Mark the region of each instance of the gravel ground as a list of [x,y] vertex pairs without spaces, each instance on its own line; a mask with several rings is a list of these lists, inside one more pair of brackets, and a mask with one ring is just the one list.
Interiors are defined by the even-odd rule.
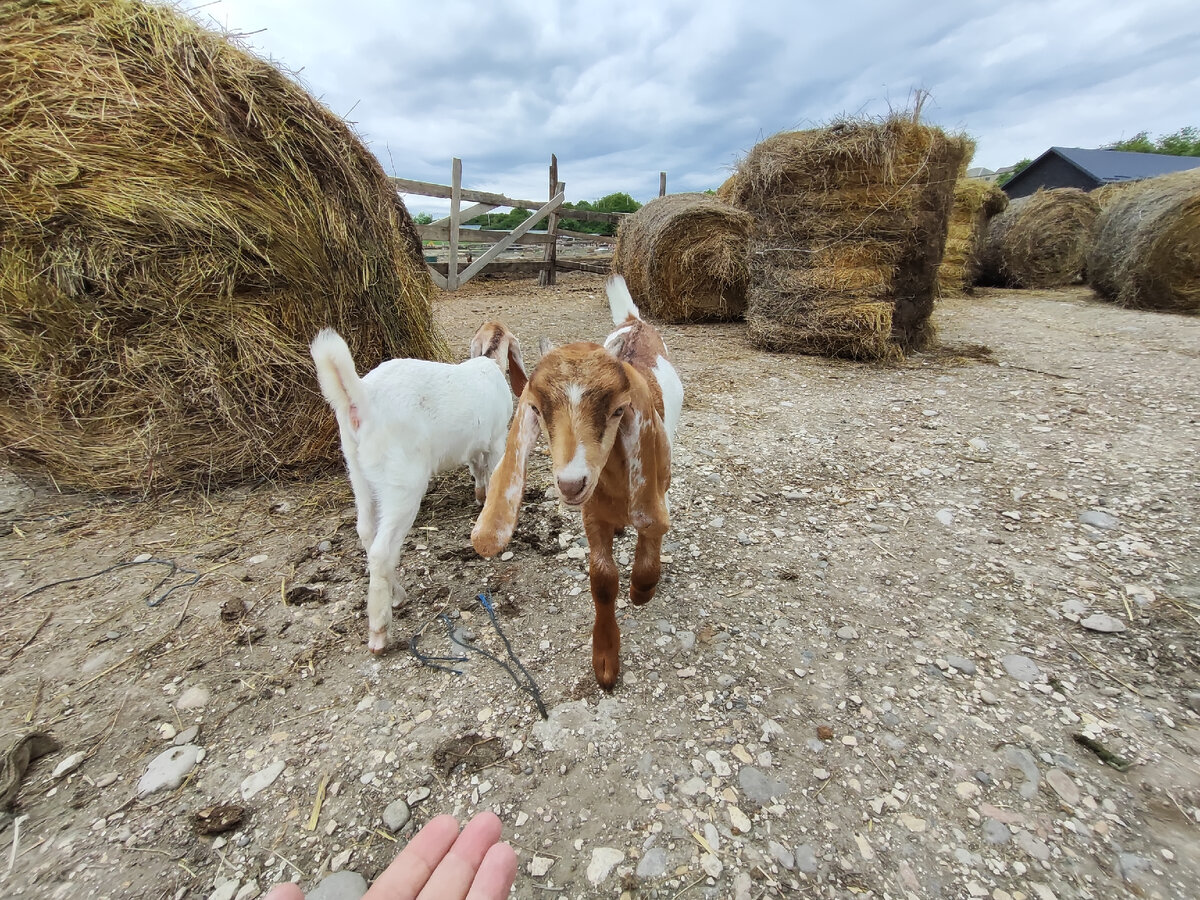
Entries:
[[[63,747],[30,765],[11,818],[0,815],[0,893],[12,897],[254,898],[280,879],[350,897],[434,814],[494,809],[520,856],[515,897],[1111,898],[1200,896],[1200,538],[1197,534],[1200,320],[1113,308],[1081,290],[1029,293],[990,291],[938,304],[941,349],[886,367],[762,353],[748,346],[742,324],[663,328],[685,386],[662,586],[649,606],[621,605],[623,675],[613,694],[600,693],[591,674],[586,548],[578,515],[547,496],[548,458],[537,457],[511,557],[485,562],[468,545],[475,509],[467,472],[446,474],[432,486],[402,561],[410,602],[397,613],[395,650],[377,659],[366,652],[365,571],[345,475],[135,501],[63,493],[0,470],[0,749],[32,727],[52,732]],[[570,274],[548,291],[529,281],[478,281],[439,301],[438,316],[460,349],[483,318],[503,318],[534,357],[538,340],[600,339],[609,329],[600,276]],[[538,690],[535,698],[492,658],[454,645],[452,637],[508,661],[502,641],[475,595],[493,596],[498,624]],[[405,648],[416,634],[422,654],[467,658],[427,668]],[[626,593],[633,535],[617,543]]]

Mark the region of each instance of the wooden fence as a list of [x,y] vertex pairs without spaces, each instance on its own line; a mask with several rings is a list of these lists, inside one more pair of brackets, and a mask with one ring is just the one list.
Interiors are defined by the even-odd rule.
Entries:
[[[514,199],[500,194],[469,190],[462,187],[462,162],[453,158],[450,186],[393,177],[391,181],[398,192],[451,200],[450,216],[416,228],[423,241],[445,241],[448,245],[447,263],[427,263],[435,283],[452,292],[485,269],[490,273],[538,274],[542,286],[554,284],[556,271],[563,269],[608,272],[607,260],[587,262],[558,257],[558,239],[565,237],[598,245],[614,245],[615,237],[566,230],[558,227],[562,218],[619,225],[624,215],[572,209],[560,211],[565,197],[565,184],[558,180],[557,159],[552,154],[549,172],[549,198],[547,202]],[[531,216],[511,231],[462,229],[462,223],[498,208],[535,209]],[[515,246],[543,246],[544,252],[541,260],[498,260],[500,254]],[[491,244],[479,257],[462,253],[463,242]],[[532,233],[531,229],[544,219],[548,221],[546,233]],[[660,193],[666,180],[663,172],[660,178]],[[464,201],[474,204],[463,208]]]

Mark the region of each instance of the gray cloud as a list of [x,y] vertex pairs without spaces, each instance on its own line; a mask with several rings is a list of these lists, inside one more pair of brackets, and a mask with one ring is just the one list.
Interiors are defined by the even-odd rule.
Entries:
[[[572,201],[623,190],[644,201],[657,194],[659,170],[667,170],[670,191],[714,188],[728,175],[730,166],[757,141],[780,130],[817,125],[841,115],[879,115],[907,105],[911,88],[929,89],[925,120],[973,135],[977,142],[976,164],[998,167],[1057,145],[1095,146],[1147,129],[1158,135],[1200,121],[1195,98],[1200,96],[1200,22],[1190,0],[1158,0],[1136,5],[1103,0],[1019,0],[1005,4],[935,0],[918,7],[879,0],[851,0],[830,6],[770,1],[749,6],[716,0],[646,4],[513,2],[392,4],[374,0],[220,0],[197,11],[235,32],[250,32],[247,43],[291,71],[335,112],[350,119],[389,172],[423,180],[446,182],[452,155],[462,158],[467,186],[535,199],[545,196],[548,155],[555,152]],[[440,211],[446,204],[410,197],[410,209]]]

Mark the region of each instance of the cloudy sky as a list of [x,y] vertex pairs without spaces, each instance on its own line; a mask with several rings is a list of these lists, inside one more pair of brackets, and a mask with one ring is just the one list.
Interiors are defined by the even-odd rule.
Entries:
[[[191,8],[194,17],[242,35],[249,46],[291,72],[332,110],[350,120],[390,174],[448,184],[451,156],[463,159],[465,187],[531,199],[546,197],[549,155],[556,152],[571,202],[623,191],[644,202],[657,195],[659,171],[667,171],[669,192],[716,188],[753,143],[780,130],[812,127],[842,115],[880,115],[907,106],[912,88],[929,90],[924,121],[970,134],[978,144],[973,164],[996,168],[1039,154],[1052,145],[1094,147],[1146,130],[1155,136],[1200,123],[1200,24],[1195,0],[1049,0],[985,3],[974,0],[844,0],[834,3],[643,0],[426,2],[374,0],[218,0]],[[444,214],[449,202],[409,196],[409,210]]]

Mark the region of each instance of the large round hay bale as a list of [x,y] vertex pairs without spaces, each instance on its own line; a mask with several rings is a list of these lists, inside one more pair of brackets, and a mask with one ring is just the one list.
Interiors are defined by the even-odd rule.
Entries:
[[751,340],[764,348],[866,359],[895,358],[928,342],[936,274],[944,250],[953,186],[972,149],[971,141],[897,116],[883,121],[844,121],[827,128],[777,134],[755,146],[717,195],[754,214],[756,222],[752,240],[747,315]]
[[976,179],[960,178],[955,185],[944,254],[937,276],[938,296],[946,296],[971,292],[978,273],[979,262],[978,251],[989,220],[1008,206],[1008,196],[993,184]]
[[1193,169],[1140,181],[1130,185],[1114,197],[1097,219],[1087,257],[1089,280],[1097,291],[1107,298],[1129,307],[1192,313],[1200,312],[1200,169]]
[[378,163],[343,122],[277,69],[166,5],[119,0],[29,1],[1,6],[0,155],[4,201],[0,205],[0,440],[14,465],[46,472],[60,484],[85,488],[143,490],[307,470],[338,459],[335,423],[319,393],[306,345],[321,326],[332,325],[345,335],[363,370],[393,355],[442,356],[447,352],[430,316],[432,291],[413,224]]
[[979,283],[1016,288],[1051,288],[1078,282],[1083,278],[1089,232],[1099,212],[1099,205],[1091,196],[1075,187],[1036,191],[1033,195],[1012,200],[1006,210],[991,219],[979,252]]
[[1118,196],[1129,186],[1139,183],[1138,181],[1118,181],[1106,183],[1088,192],[1091,197],[1096,200],[1101,210],[1103,210]]
[[622,220],[613,259],[613,271],[622,274],[642,312],[673,323],[737,319],[744,314],[748,274],[747,259],[753,217],[704,193],[684,193],[657,198]]

